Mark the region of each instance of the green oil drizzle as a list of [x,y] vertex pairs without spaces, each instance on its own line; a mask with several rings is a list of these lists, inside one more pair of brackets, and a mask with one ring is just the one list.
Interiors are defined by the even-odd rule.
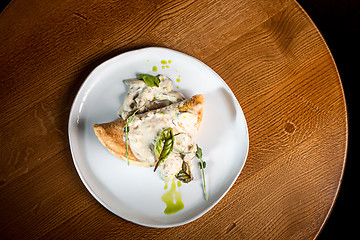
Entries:
[[170,65],[171,61],[172,60],[167,61],[165,60],[161,60],[161,64],[163,64],[162,69],[168,68],[171,66],[167,65],[169,63]]
[[166,190],[168,187],[168,182],[165,182],[164,190]]
[[[174,178],[171,185],[171,189],[169,191],[165,192],[161,198],[164,203],[166,204],[166,208],[164,211],[164,213],[168,215],[173,214],[183,209],[184,207],[184,205],[182,201],[182,195],[180,191],[176,191],[176,185],[175,180]],[[178,187],[182,185],[178,181],[177,185]],[[167,189],[167,184],[166,182],[164,190],[165,189]]]
[[153,66],[152,70],[153,72],[157,72],[157,66]]

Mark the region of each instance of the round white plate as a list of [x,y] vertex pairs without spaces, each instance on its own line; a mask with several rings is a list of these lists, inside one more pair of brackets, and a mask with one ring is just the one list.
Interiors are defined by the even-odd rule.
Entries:
[[[178,226],[193,221],[211,209],[228,191],[239,175],[246,161],[249,141],[246,121],[241,108],[233,93],[220,76],[202,62],[188,55],[165,48],[151,47],[127,52],[113,58],[101,64],[91,73],[81,87],[75,99],[70,113],[68,129],[69,133],[70,146],[75,166],[83,182],[92,195],[104,206],[115,214],[127,220],[141,225],[153,227],[169,227]],[[170,182],[168,189],[164,190],[165,182],[150,168],[144,168],[130,165],[112,155],[98,140],[93,130],[93,124],[113,121],[118,118],[117,111],[124,99],[127,89],[122,80],[137,77],[140,72],[154,75],[163,74],[171,78],[174,82],[173,89],[181,92],[187,97],[197,94],[204,94],[206,101],[204,107],[203,121],[195,140],[203,151],[203,159],[207,164],[205,171],[207,188],[209,199],[205,200],[203,190],[201,173],[195,158],[193,168],[194,180],[187,184],[183,183],[177,190],[181,192],[184,209],[174,214],[167,215],[163,212],[167,205],[161,200],[162,195],[170,189]],[[158,69],[153,72],[154,66]]]

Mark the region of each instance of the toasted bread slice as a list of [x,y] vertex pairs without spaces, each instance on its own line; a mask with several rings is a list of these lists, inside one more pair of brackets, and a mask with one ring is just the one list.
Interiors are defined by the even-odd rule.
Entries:
[[[127,161],[126,152],[126,144],[124,140],[124,128],[126,124],[126,120],[122,119],[117,119],[117,120],[107,123],[98,124],[94,124],[93,128],[95,133],[102,145],[106,147],[113,155],[123,160]],[[139,161],[133,154],[130,147],[128,149],[128,154],[129,162],[134,165],[138,165],[144,167],[150,167],[149,163]]]
[[[126,146],[124,134],[124,128],[126,124],[126,120],[122,119],[119,119],[108,123],[94,124],[93,128],[96,135],[101,143],[115,156],[123,160],[127,161],[126,152]],[[199,126],[201,122],[203,115],[203,111],[204,95],[196,95],[191,98],[175,104],[178,104],[177,108],[178,108],[180,112],[185,112],[189,110],[195,111],[198,115],[197,120]],[[131,150],[131,145],[128,149],[128,154],[129,162],[132,164],[144,167],[149,167],[154,165],[147,162],[141,161],[133,154]],[[155,110],[156,111],[162,111],[159,109]]]

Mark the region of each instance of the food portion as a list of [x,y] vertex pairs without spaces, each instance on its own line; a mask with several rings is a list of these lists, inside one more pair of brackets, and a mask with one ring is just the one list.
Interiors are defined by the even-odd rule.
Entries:
[[200,126],[202,120],[204,99],[203,95],[196,95],[186,100],[182,94],[171,90],[172,82],[169,78],[160,75],[156,84],[157,79],[149,83],[142,79],[126,80],[125,82],[129,87],[129,91],[122,106],[118,112],[122,118],[109,123],[95,124],[94,130],[100,142],[112,153],[117,157],[133,164],[145,167],[154,167],[154,171],[158,171],[162,179],[166,181],[170,181],[176,178],[184,182],[190,182],[193,178],[191,171],[192,166],[192,162],[197,152],[197,146],[194,142],[194,138]]
[[143,106],[138,113],[142,113],[151,110],[157,109],[171,104],[177,102],[184,100],[186,98],[180,92],[172,91],[172,80],[162,74],[155,78],[159,79],[159,83],[151,79],[151,75],[140,74],[138,78],[143,78],[147,80],[147,81],[140,79],[130,79],[123,81],[129,88],[128,92],[126,96],[123,104],[118,111],[118,115],[125,119],[132,115],[136,110]]

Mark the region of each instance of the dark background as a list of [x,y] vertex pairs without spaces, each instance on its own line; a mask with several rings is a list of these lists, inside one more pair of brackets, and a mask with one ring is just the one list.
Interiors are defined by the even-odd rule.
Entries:
[[358,168],[357,160],[355,156],[355,149],[359,141],[355,139],[355,134],[358,130],[359,115],[356,111],[356,100],[359,93],[356,92],[359,87],[358,81],[360,80],[359,73],[360,67],[359,52],[360,36],[359,38],[360,24],[360,0],[297,0],[311,18],[323,36],[333,56],[339,72],[344,89],[348,115],[349,138],[346,164],[342,182],[340,188],[334,207],[324,227],[319,236],[318,240],[329,239],[360,239],[358,232],[358,223],[360,223],[358,216],[359,209],[356,195],[359,188],[359,183],[356,172]]
[[[360,81],[358,70],[360,69],[359,49],[360,37],[359,39],[360,25],[360,0],[298,0],[299,4],[303,7],[318,28],[325,40],[335,60],[341,79],[344,89],[348,113],[349,139],[348,150],[345,170],[338,196],[332,211],[324,227],[317,238],[318,240],[333,239],[360,239],[358,235],[357,223],[359,223],[358,214],[359,210],[355,195],[359,187],[356,176],[357,164],[355,157],[355,149],[357,142],[355,139],[355,132],[358,132],[359,115],[355,111],[356,107],[355,102],[356,98],[360,93],[357,93],[357,81]],[[1,12],[11,0],[0,0],[0,10]]]

